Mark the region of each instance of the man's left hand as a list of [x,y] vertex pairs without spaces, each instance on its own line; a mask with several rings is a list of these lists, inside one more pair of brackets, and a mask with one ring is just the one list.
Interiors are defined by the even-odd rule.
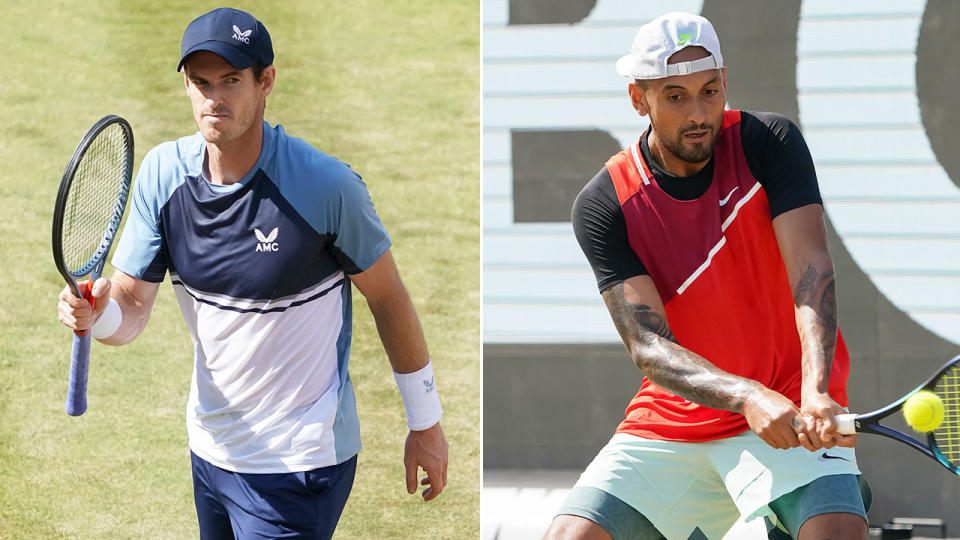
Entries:
[[846,435],[837,433],[837,423],[834,416],[848,412],[825,393],[813,393],[802,396],[801,414],[806,424],[805,433],[800,435],[801,444],[808,449],[829,448],[836,446],[852,447],[856,445],[856,434]]
[[410,431],[406,440],[404,454],[404,464],[406,472],[406,484],[408,493],[412,494],[416,492],[417,484],[418,468],[423,468],[427,475],[419,484],[429,487],[422,491],[423,500],[430,501],[437,497],[443,490],[447,482],[448,446],[439,423],[423,431]]

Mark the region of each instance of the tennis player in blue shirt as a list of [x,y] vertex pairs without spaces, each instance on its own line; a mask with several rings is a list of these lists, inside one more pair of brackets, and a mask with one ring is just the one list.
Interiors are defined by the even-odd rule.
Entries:
[[132,195],[128,220],[112,261],[117,271],[111,279],[100,278],[93,286],[94,307],[64,289],[59,298],[59,320],[73,329],[92,328],[94,337],[109,345],[121,345],[132,341],[145,327],[161,282],[168,271],[195,349],[195,362],[187,409],[187,424],[192,457],[195,499],[202,538],[330,538],[352,487],[361,442],[354,393],[347,367],[351,340],[351,282],[366,298],[404,400],[409,429],[404,458],[408,493],[416,492],[419,467],[425,469],[423,499],[432,501],[446,485],[448,446],[439,423],[442,413],[423,332],[389,250],[391,243],[361,178],[347,165],[264,121],[264,105],[276,79],[271,39],[264,25],[247,12],[222,7],[192,21],[183,35],[180,66],[199,133],[154,147],[143,159]]

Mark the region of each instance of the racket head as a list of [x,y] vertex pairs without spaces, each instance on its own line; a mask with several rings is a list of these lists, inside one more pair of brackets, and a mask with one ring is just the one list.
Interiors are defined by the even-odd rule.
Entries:
[[54,211],[52,237],[53,256],[57,268],[77,297],[84,296],[76,283],[87,275],[94,281],[100,275],[123,216],[132,178],[134,154],[134,141],[131,127],[125,119],[109,114],[93,125],[80,141],[66,167],[60,184]]
[[[931,457],[955,474],[960,475],[960,355],[947,362],[924,382],[912,391],[887,406],[867,414],[856,415],[856,432],[877,434],[902,442]],[[879,423],[884,418],[901,410],[906,400],[916,393],[923,390],[928,390],[936,394],[943,401],[944,411],[944,419],[938,428],[926,434],[924,442],[907,434]]]
[[923,388],[931,391],[939,397],[943,403],[944,415],[942,422],[936,429],[928,434],[927,441],[936,459],[947,468],[960,476],[960,355],[949,362],[941,369],[936,378]]

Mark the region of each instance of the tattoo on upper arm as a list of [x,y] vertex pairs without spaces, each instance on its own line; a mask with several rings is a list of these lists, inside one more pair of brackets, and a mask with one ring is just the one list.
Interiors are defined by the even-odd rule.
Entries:
[[641,304],[632,304],[634,320],[643,327],[648,329],[665,338],[676,343],[677,341],[670,329],[665,318],[648,306]]
[[606,290],[603,294],[615,323],[622,333],[635,325],[643,329],[654,333],[673,342],[678,343],[670,329],[667,320],[663,316],[646,304],[636,304],[629,301],[625,298],[623,282]]

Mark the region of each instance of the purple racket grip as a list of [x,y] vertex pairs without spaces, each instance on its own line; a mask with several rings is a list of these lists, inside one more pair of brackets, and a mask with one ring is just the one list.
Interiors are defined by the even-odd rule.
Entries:
[[87,409],[86,396],[91,338],[89,331],[82,335],[74,334],[68,392],[64,410],[71,416],[81,416]]

